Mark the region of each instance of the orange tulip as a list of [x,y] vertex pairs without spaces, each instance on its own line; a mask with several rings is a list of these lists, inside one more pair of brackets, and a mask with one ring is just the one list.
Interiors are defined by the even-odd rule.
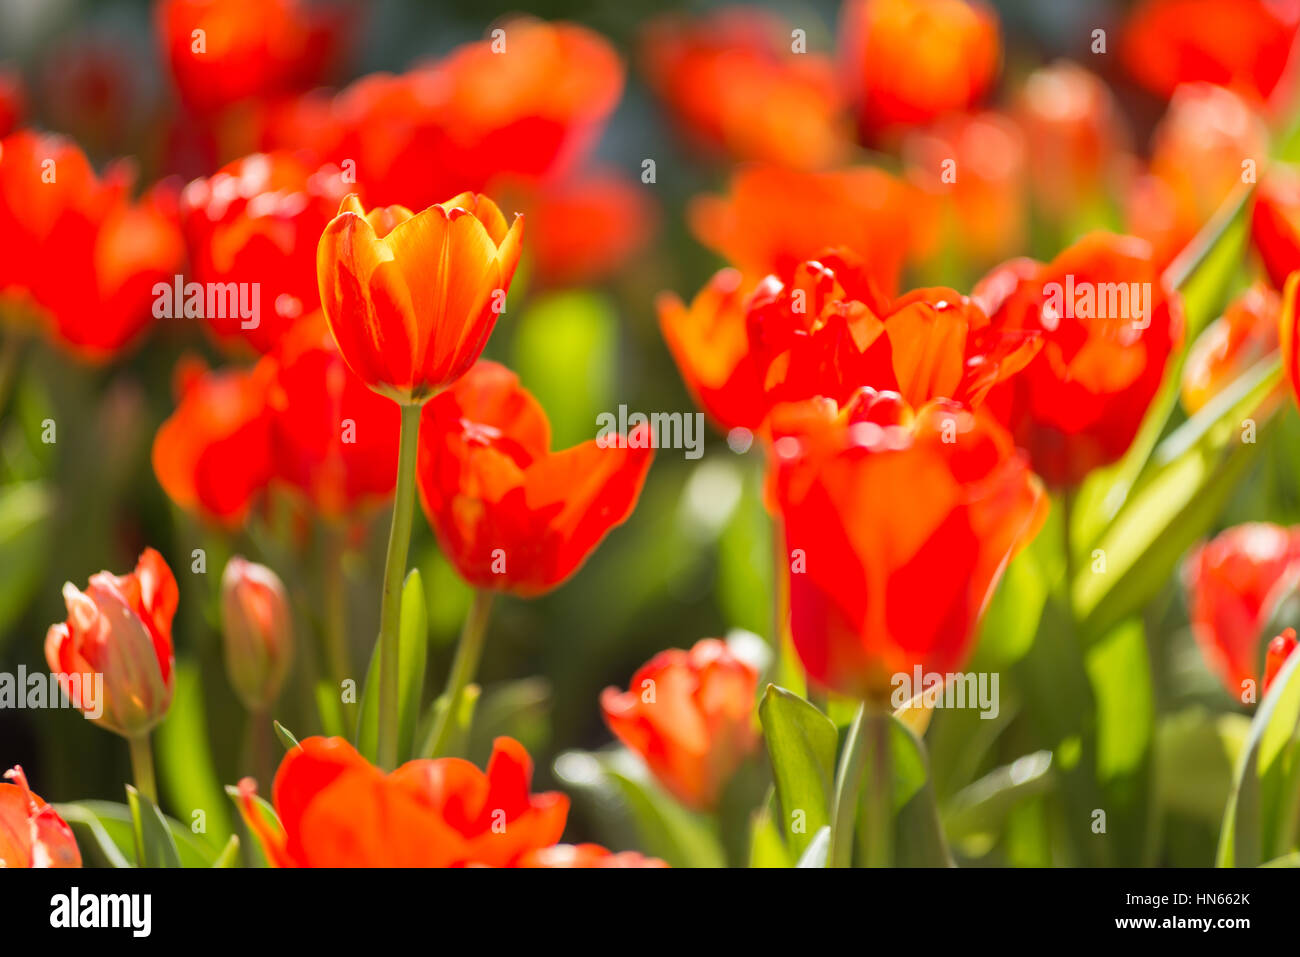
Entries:
[[788,274],[798,263],[815,258],[828,248],[846,247],[865,261],[875,282],[887,296],[897,291],[899,276],[909,244],[913,191],[901,181],[874,167],[859,167],[824,173],[802,173],[771,167],[746,167],[733,178],[728,197],[699,196],[688,209],[688,220],[696,237],[754,280],[769,273]]
[[690,140],[708,152],[739,161],[753,161],[800,169],[821,169],[843,158],[850,144],[842,114],[843,104],[830,58],[813,52],[792,50],[791,27],[779,19],[752,7],[724,8],[692,21],[673,14],[661,17],[647,25],[641,41],[649,84]]
[[1298,644],[1295,628],[1288,627],[1271,641],[1267,647],[1263,689],[1266,693],[1288,659],[1295,650]]
[[789,554],[790,634],[808,676],[818,684],[860,699],[887,699],[894,676],[921,667],[925,673],[957,671],[966,658],[982,614],[1009,560],[1035,536],[1047,513],[1047,497],[1004,430],[983,408],[972,412],[948,399],[933,398],[915,410],[896,393],[864,387],[841,411],[831,402],[786,406],[774,426],[773,497],[779,509]]
[[1300,532],[1269,523],[1248,523],[1228,528],[1188,556],[1182,570],[1192,631],[1204,660],[1234,698],[1257,700],[1265,627],[1276,605],[1300,579]]
[[533,763],[519,742],[504,737],[496,738],[486,774],[459,758],[410,761],[387,775],[366,761],[343,739],[310,737],[286,754],[276,775],[271,795],[279,823],[268,822],[254,802],[256,783],[247,777],[239,785],[241,812],[274,867],[399,867],[516,866],[527,853],[554,845],[563,833],[569,805],[568,798],[557,792],[529,794]]
[[521,216],[508,226],[497,206],[487,197],[466,193],[416,214],[398,205],[365,213],[354,195],[347,198],[319,241],[317,264],[322,307],[341,353],[354,372],[374,390],[402,404],[421,404],[457,380],[478,358],[504,306],[506,294],[519,259],[523,225]]
[[0,783],[0,868],[79,868],[83,864],[72,830],[53,808],[31,791],[21,767],[15,766],[3,774],[15,784]]
[[1254,198],[1250,224],[1252,242],[1274,287],[1279,290],[1283,289],[1290,274],[1300,268],[1300,170],[1293,166],[1278,164],[1270,168],[1258,186]]
[[1294,4],[1255,0],[1145,0],[1132,10],[1121,36],[1120,57],[1126,68],[1143,86],[1166,98],[1182,83],[1203,82],[1230,88],[1261,101],[1268,99],[1283,80],[1300,22],[1300,10]]
[[317,167],[288,152],[250,155],[226,166],[211,177],[190,182],[181,195],[180,214],[190,253],[194,280],[200,283],[257,283],[259,310],[255,327],[237,313],[226,317],[204,316],[205,324],[227,345],[242,345],[259,353],[268,353],[294,323],[319,308],[319,289],[315,268],[315,245],[349,190],[336,166]]
[[495,363],[481,360],[455,386],[426,405],[422,415],[418,461],[419,497],[442,551],[464,580],[477,587],[532,597],[551,590],[571,577],[612,528],[626,520],[635,506],[653,456],[648,427],[606,447],[597,438],[563,451],[550,452],[550,426],[540,405],[521,385],[513,372]]
[[704,638],[687,651],[672,649],[659,653],[635,673],[626,692],[613,687],[603,690],[600,704],[606,723],[623,744],[643,758],[657,780],[684,804],[701,810],[715,807],[726,784],[757,743],[754,709],[759,674],[752,666],[733,655],[723,640]]
[[667,864],[660,859],[647,857],[636,851],[612,852],[599,845],[587,843],[579,845],[559,844],[529,852],[522,857],[518,866],[529,868],[667,868]]
[[988,313],[995,327],[1041,333],[1044,347],[1023,370],[995,388],[989,398],[990,406],[1011,430],[1018,446],[1028,450],[1036,472],[1054,486],[1074,486],[1094,469],[1118,460],[1128,448],[1164,376],[1166,366],[1183,333],[1181,298],[1165,284],[1147,243],[1133,237],[1094,232],[1062,252],[1050,265],[1020,258],[997,268],[977,285],[971,297]]
[[[178,600],[178,585],[169,567],[158,552],[148,547],[141,555],[133,572],[120,578],[105,571],[91,576],[87,590],[83,593],[70,582],[64,585],[63,595],[68,611],[68,622],[50,626],[44,647],[48,666],[65,691],[84,712],[93,705],[103,709],[99,717],[86,716],[105,729],[132,739],[150,730],[165,714],[171,702],[174,660],[171,629]],[[77,701],[74,676],[103,674],[102,702]]]
[[275,701],[287,675],[293,651],[292,621],[287,593],[283,581],[269,568],[234,555],[227,563],[221,580],[221,616],[224,657],[231,683],[241,701],[251,712],[263,712]]
[[989,6],[964,0],[851,0],[843,6],[841,29],[841,58],[844,75],[858,108],[860,126],[867,137],[875,139],[899,126],[923,125],[948,112],[964,110],[976,104],[995,81],[1001,54],[997,16]]
[[1279,322],[1282,313],[1280,296],[1262,283],[1256,283],[1229,305],[1222,316],[1209,325],[1191,346],[1184,364],[1181,388],[1182,404],[1189,414],[1194,413],[1257,362],[1276,350],[1279,344]]

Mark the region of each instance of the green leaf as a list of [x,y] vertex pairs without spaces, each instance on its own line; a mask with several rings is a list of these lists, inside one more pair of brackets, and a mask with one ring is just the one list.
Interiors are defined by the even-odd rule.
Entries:
[[831,797],[833,793],[838,735],[834,724],[810,703],[770,683],[759,706],[759,715],[769,756],[772,764],[781,817],[780,829],[784,834],[793,856],[800,857],[804,854],[819,829],[830,824]]
[[286,751],[286,752],[296,747],[300,746],[297,738],[277,720],[274,720],[273,725],[276,736]]
[[1022,801],[1047,791],[1051,785],[1052,753],[1044,750],[1026,755],[1012,763],[994,770],[957,793],[948,804],[944,816],[945,829],[955,843],[974,839],[985,845],[1000,832],[1007,814]]
[[128,784],[126,788],[129,809],[136,832],[137,842],[136,848],[138,867],[162,867],[177,868],[181,866],[177,847],[162,813],[154,803]]
[[929,761],[923,744],[899,718],[890,716],[891,738],[891,769],[894,797],[894,862],[897,867],[952,867],[953,862],[942,827],[929,770]]
[[240,857],[240,841],[238,835],[232,833],[225,846],[211,865],[212,868],[233,868],[241,866]]
[[597,428],[596,417],[605,412],[618,412],[613,403],[615,371],[618,367],[619,322],[616,307],[608,298],[588,291],[575,290],[549,294],[534,299],[517,323],[509,366],[518,373],[520,380],[546,410],[551,425],[553,446],[566,448],[592,438]]
[[1026,549],[1010,562],[984,616],[972,667],[975,672],[1000,671],[1022,658],[1032,646],[1048,593],[1048,586],[1034,550]]
[[[54,805],[59,814],[81,835],[88,835],[95,841],[109,866],[132,866],[129,862],[136,859],[134,824],[131,809],[127,804],[96,800],[85,800]],[[180,866],[205,868],[210,866],[216,853],[215,849],[205,841],[200,841],[189,828],[174,819],[163,817],[171,840],[179,856]]]
[[314,693],[324,735],[331,737],[346,737],[340,688],[331,680],[322,679],[317,682],[314,688]]
[[1199,707],[1167,716],[1159,724],[1156,737],[1157,789],[1156,797],[1160,808],[1167,813],[1183,814],[1214,825],[1220,822],[1232,791],[1235,766],[1249,734],[1250,722],[1244,715],[1229,713],[1214,715]]
[[43,579],[53,527],[50,519],[54,510],[54,497],[41,482],[30,481],[13,483],[0,488],[0,647],[14,632],[13,626]]
[[205,819],[205,839],[216,849],[218,843],[233,832],[233,822],[216,771],[209,743],[212,739],[208,727],[199,669],[191,659],[177,659],[175,663],[173,700],[167,716],[157,729],[155,737],[158,757],[159,783],[170,808],[185,815],[201,809]]
[[752,813],[750,820],[750,841],[749,868],[789,868],[794,864],[776,821],[777,808],[774,788],[763,805]]
[[1296,820],[1300,810],[1300,655],[1291,655],[1275,678],[1256,711],[1244,749],[1239,759],[1229,800],[1223,819],[1216,862],[1220,866],[1251,867],[1294,851]]
[[1276,354],[1253,367],[1161,443],[1145,473],[1113,521],[1097,541],[1098,557],[1085,560],[1075,574],[1070,594],[1084,641],[1100,637],[1139,609],[1166,585],[1181,555],[1210,528],[1234,488],[1254,462],[1261,443],[1240,441],[1242,422],[1254,414],[1281,378],[1281,362]]
[[[424,683],[429,637],[424,590],[419,570],[413,569],[408,575],[402,588],[399,643],[399,662],[401,682],[399,696],[399,724],[398,753],[401,757],[411,755]],[[377,759],[378,736],[379,682],[381,654],[380,645],[376,642],[364,684],[357,734],[357,750],[371,762]]]
[[806,849],[799,858],[796,867],[801,868],[826,868],[830,844],[830,825],[819,828],[809,842]]

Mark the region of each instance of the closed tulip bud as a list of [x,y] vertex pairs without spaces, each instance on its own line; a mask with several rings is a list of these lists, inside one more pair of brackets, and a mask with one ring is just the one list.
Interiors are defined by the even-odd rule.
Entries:
[[1298,644],[1295,628],[1288,627],[1271,641],[1267,648],[1265,664],[1264,685],[1264,690],[1266,693],[1289,657],[1295,650]]
[[274,702],[284,682],[292,656],[293,640],[288,597],[282,581],[271,569],[236,556],[227,563],[222,579],[221,598],[222,633],[227,670],[232,684],[239,698],[250,711],[264,711]]
[[[84,593],[69,582],[62,589],[68,612],[68,621],[49,628],[45,648],[48,665],[70,697],[88,718],[108,730],[133,739],[149,731],[165,714],[172,698],[174,661],[171,628],[178,600],[178,588],[174,576],[160,554],[150,547],[141,554],[134,572],[120,577],[105,571],[92,576]],[[102,695],[91,695],[86,689],[93,675],[102,674]]]

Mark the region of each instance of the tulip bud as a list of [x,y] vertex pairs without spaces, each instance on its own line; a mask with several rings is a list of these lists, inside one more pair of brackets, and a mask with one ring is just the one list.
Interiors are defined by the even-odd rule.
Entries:
[[0,868],[81,868],[81,857],[71,829],[53,808],[30,790],[21,767],[15,766],[4,773],[3,777],[12,780],[13,784],[0,783]]
[[1296,648],[1298,643],[1295,629],[1288,627],[1271,641],[1268,647],[1266,656],[1264,680],[1264,691],[1267,692],[1273,681],[1281,670],[1287,659]]
[[[149,731],[165,714],[171,702],[173,678],[172,620],[179,600],[176,580],[160,554],[152,548],[143,551],[133,572],[120,578],[105,571],[91,577],[85,593],[69,582],[62,589],[69,616],[66,623],[50,626],[45,647],[47,663],[75,704],[89,720],[125,737],[135,738]],[[95,676],[102,675],[102,694],[87,689],[101,687]]]
[[227,669],[232,685],[240,699],[251,712],[264,711],[275,701],[286,676],[292,655],[293,639],[288,597],[282,581],[271,569],[236,556],[227,563],[222,580],[221,597],[222,635]]

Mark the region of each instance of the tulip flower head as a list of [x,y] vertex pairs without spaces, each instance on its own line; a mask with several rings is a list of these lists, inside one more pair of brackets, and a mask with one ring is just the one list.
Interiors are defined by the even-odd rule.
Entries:
[[279,825],[266,821],[254,800],[256,784],[248,777],[239,784],[241,812],[274,867],[389,867],[516,866],[528,852],[555,845],[564,830],[569,800],[558,792],[529,794],[533,763],[521,745],[509,737],[496,738],[486,773],[460,758],[410,761],[388,775],[375,768],[341,738],[311,737],[286,753],[275,778],[272,797]]
[[119,577],[104,571],[92,576],[84,593],[69,582],[62,589],[68,612],[67,622],[50,626],[45,643],[46,658],[51,671],[71,697],[73,675],[103,674],[102,715],[92,719],[103,728],[128,738],[137,738],[163,719],[172,697],[174,660],[171,629],[178,601],[178,584],[159,552],[149,547],[141,555],[133,572]]
[[1263,691],[1266,693],[1288,659],[1295,650],[1298,644],[1295,628],[1288,627],[1270,642],[1266,651]]
[[1257,362],[1274,352],[1279,347],[1279,324],[1282,313],[1281,297],[1261,281],[1249,288],[1226,308],[1223,316],[1211,323],[1189,348],[1183,371],[1181,390],[1182,404],[1189,414],[1195,412]]
[[425,405],[422,416],[418,465],[419,496],[442,551],[464,580],[477,587],[533,597],[551,590],[572,576],[611,529],[626,520],[635,506],[654,453],[646,425],[622,441],[605,443],[596,438],[564,451],[550,452],[550,426],[540,405],[519,383],[513,372],[495,363],[482,360],[449,390]]
[[0,783],[0,868],[79,868],[83,863],[71,829],[53,808],[30,790],[22,768],[16,766],[4,773],[4,777],[14,783]]
[[263,712],[274,702],[287,675],[293,651],[292,623],[288,596],[282,581],[271,569],[235,556],[226,565],[221,584],[221,614],[223,643],[227,672],[239,698],[250,711]]
[[319,241],[317,263],[322,307],[339,349],[351,369],[374,390],[402,404],[421,404],[457,380],[477,360],[501,312],[520,255],[523,221],[519,216],[510,225],[495,204],[484,196],[465,193],[416,214],[398,205],[365,212],[354,194],[347,197]]
[[749,664],[734,655],[723,640],[705,638],[688,650],[672,649],[659,653],[635,673],[626,692],[610,686],[601,694],[601,707],[606,723],[623,744],[642,757],[661,784],[687,806],[701,810],[715,807],[728,780],[757,743],[754,710],[759,673]]

